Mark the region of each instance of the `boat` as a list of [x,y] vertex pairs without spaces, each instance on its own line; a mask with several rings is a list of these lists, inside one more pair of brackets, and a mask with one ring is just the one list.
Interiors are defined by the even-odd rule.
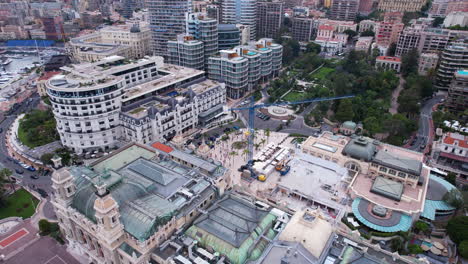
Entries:
[[5,60],[0,63],[3,65],[7,65],[11,63],[12,61],[12,60],[8,58],[8,59]]

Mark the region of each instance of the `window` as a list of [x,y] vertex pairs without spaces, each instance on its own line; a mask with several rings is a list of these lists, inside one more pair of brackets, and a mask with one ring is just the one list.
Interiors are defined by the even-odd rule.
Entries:
[[385,172],[387,172],[387,168],[383,167],[380,167],[379,171],[387,173]]
[[398,172],[398,176],[404,178],[406,177],[406,174],[401,172]]
[[372,163],[371,166],[377,168],[378,166],[378,164]]
[[391,169],[387,172],[392,175],[396,175],[396,171],[392,169]]

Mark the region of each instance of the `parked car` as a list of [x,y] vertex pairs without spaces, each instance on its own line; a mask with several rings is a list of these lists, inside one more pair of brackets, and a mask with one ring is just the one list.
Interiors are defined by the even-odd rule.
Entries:
[[46,191],[40,188],[38,188],[37,191],[41,196],[41,197],[45,198],[49,196],[48,195]]
[[30,166],[26,169],[33,172],[37,170],[33,167],[31,166]]
[[39,176],[35,175],[31,175],[30,178],[33,179],[39,179]]
[[234,131],[235,130],[239,130],[240,128],[237,126],[233,126]]
[[25,172],[23,170],[19,169],[15,169],[15,172],[18,174],[22,174]]

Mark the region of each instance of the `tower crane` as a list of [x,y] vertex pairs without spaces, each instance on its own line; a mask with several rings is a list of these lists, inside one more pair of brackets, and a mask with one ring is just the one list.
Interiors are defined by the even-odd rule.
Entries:
[[248,110],[248,157],[247,168],[251,169],[253,162],[253,150],[254,140],[255,110],[260,108],[264,108],[274,106],[295,105],[309,103],[329,101],[336,100],[346,99],[355,97],[355,95],[344,95],[346,96],[341,96],[321,98],[317,98],[305,100],[289,102],[283,102],[264,104],[266,103],[255,104],[253,95],[251,98],[249,105],[244,107],[237,107],[231,108],[228,110],[235,111]]

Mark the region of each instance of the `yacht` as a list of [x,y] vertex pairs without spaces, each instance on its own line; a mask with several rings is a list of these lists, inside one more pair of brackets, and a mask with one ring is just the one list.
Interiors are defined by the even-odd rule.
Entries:
[[7,65],[11,63],[12,61],[12,60],[8,58],[0,63],[3,65]]

